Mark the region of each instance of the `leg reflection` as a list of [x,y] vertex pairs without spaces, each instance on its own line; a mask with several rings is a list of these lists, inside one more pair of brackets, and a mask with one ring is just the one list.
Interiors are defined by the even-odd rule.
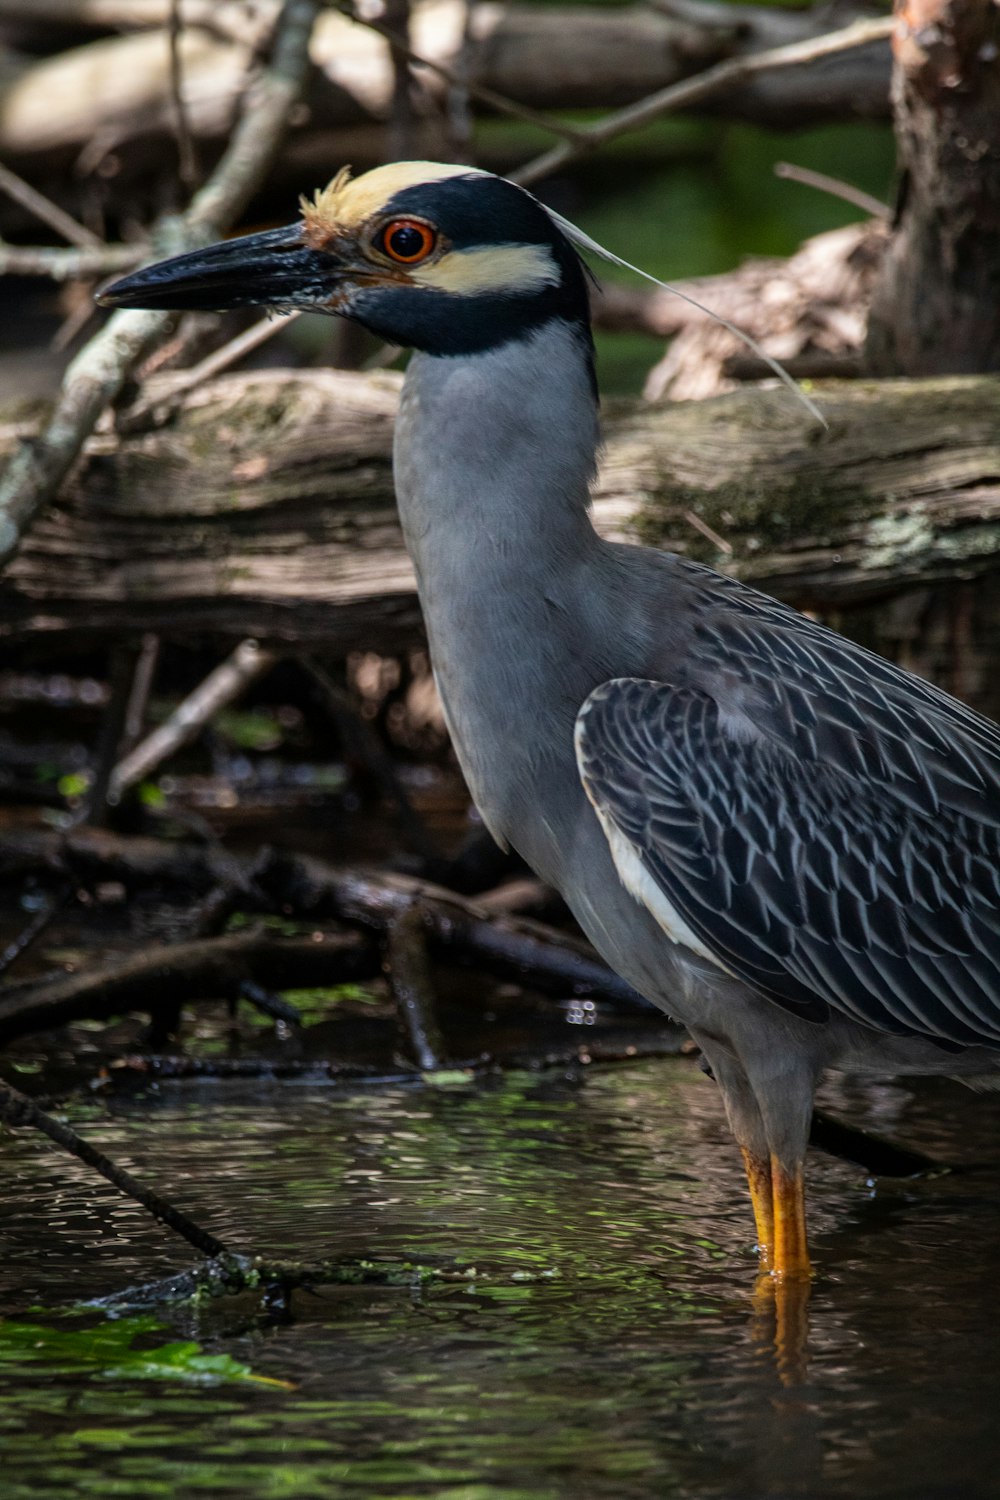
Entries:
[[782,1386],[789,1387],[804,1384],[808,1373],[809,1304],[811,1287],[808,1277],[777,1277],[769,1273],[760,1273],[754,1289],[751,1335],[756,1346],[769,1350]]

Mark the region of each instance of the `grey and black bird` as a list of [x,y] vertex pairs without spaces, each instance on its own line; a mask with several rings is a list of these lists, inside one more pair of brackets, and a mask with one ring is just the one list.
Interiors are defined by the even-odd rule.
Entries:
[[673,554],[601,540],[588,510],[600,434],[585,270],[569,227],[518,186],[471,168],[416,162],[383,167],[353,180],[342,171],[290,227],[251,235],[146,268],[116,283],[101,300],[117,308],[304,308],[342,315],[415,353],[407,368],[396,432],[394,464],[400,516],[416,573],[443,708],[468,785],[489,829],[559,891],[598,950],[636,989],[687,1026],[708,1060],[746,1163],[763,1266],[786,1279],[808,1274],[802,1171],[815,1087],[828,1068],[856,1073],[945,1074],[986,1082],[1000,1061],[1000,729],[937,689],[757,591]]

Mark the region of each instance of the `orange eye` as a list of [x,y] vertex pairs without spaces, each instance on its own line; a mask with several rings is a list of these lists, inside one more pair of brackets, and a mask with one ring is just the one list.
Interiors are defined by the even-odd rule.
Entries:
[[416,264],[426,259],[435,248],[437,236],[433,230],[423,223],[415,220],[401,218],[389,222],[381,231],[376,241],[376,247],[394,261],[407,265]]

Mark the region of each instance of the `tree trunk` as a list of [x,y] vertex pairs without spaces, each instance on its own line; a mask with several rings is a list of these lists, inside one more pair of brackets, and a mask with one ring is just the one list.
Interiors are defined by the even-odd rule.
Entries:
[[877,373],[916,375],[987,371],[1000,369],[1000,8],[990,0],[896,0],[897,24],[894,40],[893,102],[903,175],[897,225],[877,283],[870,312],[867,349],[869,365]]

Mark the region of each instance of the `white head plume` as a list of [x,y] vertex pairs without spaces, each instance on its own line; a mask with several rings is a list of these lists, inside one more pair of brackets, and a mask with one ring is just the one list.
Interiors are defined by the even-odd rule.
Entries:
[[579,248],[620,267],[631,271],[650,282],[675,295],[704,313],[729,331],[761,358],[804,406],[818,423],[827,429],[828,423],[816,405],[806,394],[798,383],[780,363],[766,352],[757,340],[724,317],[701,303],[687,293],[672,285],[662,281],[610,251],[585,233],[574,224],[545,205],[548,214],[567,238]]

